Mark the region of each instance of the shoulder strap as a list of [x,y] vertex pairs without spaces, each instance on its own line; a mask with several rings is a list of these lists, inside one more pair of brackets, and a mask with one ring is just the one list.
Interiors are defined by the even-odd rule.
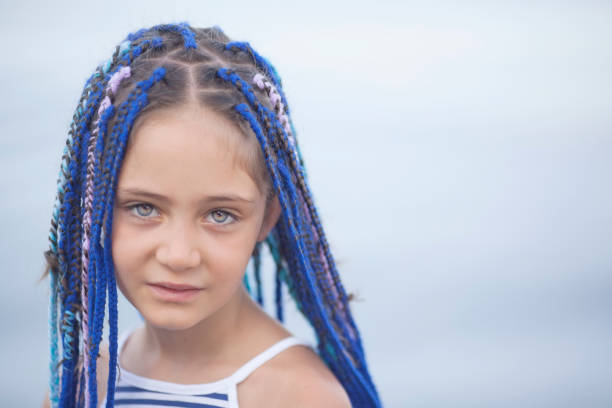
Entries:
[[237,384],[241,382],[245,379],[255,370],[266,362],[274,357],[281,352],[290,347],[296,345],[303,345],[312,348],[311,344],[303,340],[296,337],[288,337],[276,343],[250,360],[239,369],[232,375],[233,382]]

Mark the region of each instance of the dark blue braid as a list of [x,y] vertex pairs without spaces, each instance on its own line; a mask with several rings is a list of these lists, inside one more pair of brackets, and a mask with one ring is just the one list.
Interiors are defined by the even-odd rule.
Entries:
[[92,331],[91,340],[92,348],[91,352],[90,381],[90,401],[97,401],[97,391],[95,381],[95,357],[97,356],[102,335],[104,316],[104,307],[107,288],[109,297],[109,323],[110,327],[109,342],[109,367],[107,401],[107,408],[113,407],[116,375],[117,347],[117,296],[112,255],[112,247],[111,240],[113,216],[114,190],[120,166],[122,162],[129,133],[137,115],[148,102],[146,93],[150,87],[165,75],[165,69],[161,67],[155,70],[149,79],[139,82],[130,96],[122,105],[119,110],[126,113],[123,120],[117,122],[109,139],[109,145],[103,170],[103,175],[98,175],[97,179],[102,179],[94,197],[94,203],[98,204],[95,219],[92,219],[92,241],[97,242],[100,235],[99,224],[104,220],[104,248],[96,246],[90,255],[96,266],[95,303],[95,311],[94,318],[91,324]]
[[[92,205],[92,219],[88,269],[88,288],[89,292],[88,301],[88,310],[90,317],[89,322],[88,333],[89,339],[94,339],[94,328],[97,324],[97,320],[100,316],[95,312],[103,307],[103,300],[99,297],[100,286],[103,281],[103,277],[98,272],[103,271],[100,267],[99,256],[100,247],[99,242],[100,230],[99,223],[95,223],[96,217],[100,216],[101,207],[98,199],[99,192],[102,188],[102,181],[98,178],[101,172],[101,159],[104,148],[104,139],[106,134],[108,122],[115,114],[115,109],[112,105],[102,113],[99,124],[99,129],[94,150],[94,161],[93,166],[96,177],[94,177],[94,192],[98,192],[98,194],[94,194]],[[95,373],[95,363],[99,350],[97,342],[90,342],[90,350],[84,350],[84,353],[89,353],[90,361],[94,362],[94,366],[88,367],[89,381],[88,385],[91,393],[92,388],[96,392],[97,383]]]
[[281,323],[284,322],[282,299],[282,285],[283,281],[286,277],[278,247],[276,235],[274,233],[270,233],[266,239],[267,244],[276,266],[275,277],[275,296],[276,314],[277,318]]
[[149,29],[139,29],[136,33],[132,33],[127,36],[127,40],[131,41],[135,41],[141,38],[145,35],[151,31],[166,32],[174,32],[178,33],[183,37],[184,41],[184,45],[186,49],[197,49],[197,44],[195,34],[191,29],[189,25],[185,21],[177,24],[164,24],[155,26]]
[[[105,271],[100,254],[103,250],[100,245],[101,223],[104,215],[102,201],[105,190],[104,168],[108,168],[108,156],[104,167],[101,163],[104,149],[104,143],[108,122],[115,113],[115,109],[112,105],[102,114],[98,136],[96,142],[94,158],[94,193],[92,203],[92,212],[91,235],[89,255],[89,292],[88,303],[90,318],[88,328],[91,348],[88,350],[90,358],[89,375],[89,381],[90,403],[97,400],[96,362],[99,351],[99,344],[102,334],[102,326],[104,318],[104,311],[106,283]],[[112,144],[112,133],[107,144]],[[123,105],[119,110],[120,114],[125,109]],[[117,129],[117,123],[112,129]]]
[[[269,155],[265,155],[266,159],[266,163],[271,174],[274,186],[278,194],[279,201],[281,205],[285,210],[282,218],[286,220],[293,237],[298,237],[301,235],[296,224],[300,220],[295,220],[291,213],[291,206],[295,206],[285,195],[285,189],[278,182],[285,182],[277,173],[276,169],[283,167],[282,158],[278,158],[277,162],[273,165],[270,161]],[[268,143],[257,120],[249,108],[246,104],[239,104],[235,108],[250,125],[257,137],[264,150],[268,149]],[[300,269],[306,271],[312,271],[309,260],[304,256],[301,243],[297,240],[294,246],[296,254],[302,266]],[[318,291],[316,291],[312,282],[312,273],[303,273],[310,288],[313,300],[321,307],[317,310],[324,310],[324,307],[320,300]],[[329,325],[328,321],[324,321],[325,325]],[[328,331],[333,329],[329,326]]]
[[[62,302],[62,322],[61,326],[63,334],[62,343],[63,354],[62,373],[62,384],[60,396],[60,403],[73,406],[74,402],[73,397],[78,379],[74,374],[79,352],[79,323],[76,316],[79,310],[80,284],[80,260],[81,226],[77,219],[80,212],[80,181],[82,172],[79,159],[86,148],[84,137],[87,133],[85,123],[92,117],[95,110],[96,102],[100,100],[101,92],[91,92],[86,104],[86,109],[78,124],[72,130],[72,142],[69,162],[67,167],[68,173],[67,182],[63,189],[62,205],[60,211],[60,217],[58,222],[60,230],[59,251],[61,258],[60,265],[63,265],[60,278],[64,283],[59,289]],[[66,259],[67,253],[72,255]]]
[[[251,105],[256,107],[260,121],[265,122],[275,115],[275,114],[257,102],[256,98],[252,91],[250,85],[243,80],[235,73],[231,73],[225,68],[218,69],[218,74],[221,78],[230,82],[237,86],[245,96]],[[301,210],[295,205],[288,208],[288,211],[292,212],[291,222],[301,222],[301,216],[300,218]],[[287,153],[282,150],[276,153],[279,153],[279,158],[280,158]],[[283,185],[281,190],[286,191],[291,186]],[[267,146],[267,142],[261,146],[266,146]],[[289,184],[292,185],[292,183],[289,179]],[[298,227],[302,227],[301,223]]]
[[255,246],[252,257],[253,257],[254,276],[256,283],[256,299],[259,305],[263,306],[262,282],[261,281],[261,243],[257,242]]
[[107,200],[107,210],[106,231],[108,231],[105,237],[105,262],[107,269],[109,296],[109,316],[110,336],[109,347],[110,363],[108,381],[108,387],[107,408],[112,408],[114,403],[115,382],[116,378],[117,344],[117,293],[111,247],[111,237],[113,218],[113,207],[115,199],[115,188],[119,171],[120,165],[123,161],[129,133],[136,118],[138,113],[148,104],[147,92],[155,83],[160,81],[165,76],[166,72],[165,68],[159,66],[153,73],[149,79],[139,82],[136,86],[140,93],[133,102],[125,120],[121,134],[119,136],[119,148],[113,168],[109,196]]
[[[365,400],[379,401],[367,369],[365,369],[366,365],[360,338],[357,330],[353,330],[356,336],[355,340],[350,340],[353,338],[347,330],[343,321],[340,322],[342,331],[349,340],[351,348],[356,354],[358,365],[361,369],[360,374],[364,376],[359,378],[361,385],[366,387],[358,389],[367,389],[369,394],[365,398]],[[303,189],[308,207],[312,214],[313,222],[320,240],[323,246],[324,252],[331,270],[331,274],[343,305],[347,304],[346,295],[342,287],[337,278],[338,274],[335,268],[335,264],[329,252],[329,247],[325,239],[325,235],[322,230],[315,208],[311,205],[312,201],[309,190],[304,183]],[[270,73],[279,93],[283,99],[286,111],[289,112],[280,84],[280,79],[277,74],[272,65],[262,58],[246,43],[243,47],[249,50],[258,62],[258,64],[264,66],[264,71]],[[268,118],[273,124],[277,131],[278,136],[284,139],[287,146],[287,135],[283,128],[280,124],[273,112],[267,110],[261,107],[261,104],[256,104],[255,106],[262,121],[264,114],[268,113]],[[305,181],[306,175],[299,149],[298,149],[298,162],[295,161],[292,155],[288,155],[291,162],[298,173]],[[242,81],[240,88],[243,93],[252,106],[255,98],[247,85]],[[289,191],[291,192],[295,191],[288,168],[285,174]],[[301,218],[301,209],[296,208],[298,227],[302,227]],[[349,323],[352,327],[356,327],[350,313],[345,313]],[[283,164],[279,157],[278,163],[279,169],[283,173]],[[334,342],[340,342],[334,332],[333,338]],[[304,238],[310,237],[310,231],[303,235]],[[282,158],[284,152],[278,152]],[[355,367],[351,367],[351,371],[355,371]],[[271,139],[276,135],[272,134]],[[317,259],[316,256],[310,259]]]
[[[328,247],[323,234],[314,206],[311,206],[312,201],[309,190],[305,184],[301,186],[309,200],[306,201],[313,216],[309,223],[315,226],[317,233],[325,251],[331,271],[333,277],[338,275],[335,269],[335,264],[331,258]],[[296,202],[305,202],[299,196],[298,191],[292,181],[291,175],[287,167],[279,165],[279,169],[284,173],[287,184],[284,186],[292,193],[292,197]],[[356,354],[357,359],[361,367],[366,367],[361,341],[358,337],[358,331],[353,331],[357,336],[356,341],[351,341],[351,347]],[[308,251],[312,255],[316,254],[313,259],[318,259],[318,255],[310,237],[310,230],[302,236],[311,244],[306,246]],[[345,338],[350,339],[354,337],[348,330],[348,326],[341,320],[340,327]],[[275,124],[276,134],[287,136],[279,122],[274,118],[270,121]],[[346,296],[341,285],[335,280],[335,285],[344,305],[345,304]],[[300,230],[303,231],[305,227],[301,216],[301,208],[295,207],[295,216],[300,221]],[[297,171],[299,171],[301,166],[293,160],[293,156],[287,155]],[[348,319],[351,327],[356,327],[349,312],[344,317]],[[330,289],[326,282],[322,282],[326,289],[325,294],[330,295]],[[365,375],[369,378],[368,370],[365,370]],[[333,297],[328,297],[328,301],[333,301]],[[321,263],[317,262],[317,266],[321,267]]]
[[[94,167],[94,192],[92,206],[92,217],[89,266],[89,279],[90,284],[89,301],[90,313],[92,317],[89,321],[90,355],[89,380],[90,403],[97,400],[96,361],[99,350],[99,345],[102,336],[107,285],[106,269],[104,264],[103,249],[99,243],[102,230],[102,223],[104,218],[105,202],[109,184],[108,179],[112,162],[115,157],[115,145],[118,131],[121,124],[120,119],[115,123],[108,138],[105,153],[105,139],[107,123],[114,113],[114,109],[112,105],[103,115],[96,145]],[[122,118],[127,110],[129,99],[118,108],[118,117]]]
[[[346,304],[346,295],[342,286],[337,279],[338,275],[335,264],[329,251],[329,247],[327,243],[319,221],[316,209],[312,204],[312,200],[308,187],[302,183],[302,189],[307,199],[305,200],[312,215],[312,219],[309,223],[313,225],[316,230],[329,265],[336,289],[341,298],[342,305]],[[348,327],[345,323],[341,321],[340,328],[345,337],[350,339],[351,349],[355,352],[357,360],[357,365],[362,368],[367,367],[360,337],[358,330],[348,331]],[[274,124],[278,134],[287,139],[287,136],[278,120],[274,118],[271,120]],[[289,154],[289,158],[297,172],[304,168],[299,163],[294,161],[294,157]],[[344,317],[348,320],[349,326],[356,327],[350,313],[346,313]],[[371,383],[371,379],[368,371],[365,368],[362,373],[367,381]],[[287,188],[293,190],[293,183],[288,182]],[[291,180],[290,175],[287,168],[287,180]],[[304,237],[309,237],[311,233],[306,233]],[[326,285],[328,292],[330,289]],[[305,174],[303,176],[305,180]]]
[[[347,300],[344,290],[338,279],[338,273],[330,253],[328,245],[317,215],[316,209],[312,204],[312,198],[309,190],[305,183],[302,183],[302,189],[306,203],[312,215],[310,222],[315,228],[319,237],[325,255],[333,277],[334,285],[341,298],[342,304],[346,304]],[[287,134],[274,113],[258,104],[257,108],[261,115],[259,116],[267,115],[270,122],[274,124],[271,130],[271,138],[277,136],[283,138],[286,146],[289,146]],[[361,345],[361,341],[357,330],[350,332],[345,329],[347,328],[342,322],[341,327],[346,338],[352,338],[356,337],[354,342],[351,342],[360,366],[366,367],[365,357]],[[300,161],[295,161],[293,155],[288,155],[290,161],[298,174],[301,174],[304,181],[306,177],[303,165]],[[356,327],[354,322],[350,313],[345,313],[351,327]],[[295,215],[298,220],[301,220],[301,209],[296,208]],[[293,191],[293,183],[289,182],[286,187]],[[287,169],[286,175],[288,180],[291,180],[290,174]],[[369,379],[369,373],[364,369],[365,376]],[[311,233],[307,233],[303,237],[308,238]],[[255,100],[254,95],[253,98],[246,98],[250,101]],[[318,259],[317,255],[310,259]],[[312,246],[307,245],[307,250]],[[301,202],[305,200],[298,200]]]
[[[90,290],[88,300],[91,317],[88,328],[91,347],[88,351],[90,355],[89,380],[90,404],[94,404],[97,399],[97,386],[96,375],[97,357],[102,334],[102,327],[104,319],[105,295],[107,284],[106,271],[103,266],[103,262],[99,252],[105,251],[100,245],[100,218],[103,214],[102,197],[104,193],[104,180],[102,175],[104,168],[108,168],[108,160],[113,156],[108,154],[105,166],[101,167],[102,158],[104,147],[104,139],[106,134],[108,122],[115,114],[115,108],[111,105],[102,115],[98,136],[96,141],[94,166],[95,172],[94,183],[95,183],[92,207],[94,209],[92,215],[92,238],[90,243],[89,276],[89,286]],[[112,144],[112,134],[109,140],[108,144]],[[106,236],[103,245],[107,245]],[[109,308],[113,307],[109,299]]]
[[[87,162],[87,147],[90,140],[91,134],[90,130],[85,127],[83,137],[83,147],[81,150],[80,158],[78,160],[80,172],[80,180],[82,181],[86,180]],[[85,211],[85,207],[83,204],[81,207],[80,220],[83,216]],[[81,196],[84,200],[84,194],[85,192],[84,183],[81,187]]]
[[251,55],[251,57],[255,63],[256,67],[263,71],[269,78],[271,78],[280,95],[286,114],[289,115],[290,111],[282,87],[281,80],[274,67],[269,61],[254,50],[248,42],[233,41],[226,44],[225,49],[228,50],[236,49],[241,50]]
[[[284,175],[288,175],[290,178],[279,178],[283,184],[281,187],[275,186],[280,191],[280,195],[284,195],[284,191],[293,192],[294,205],[283,207],[290,213],[289,224],[291,230],[297,229],[294,236],[303,236],[297,231],[304,231],[301,218],[300,216],[301,212],[297,205],[295,190],[288,170],[283,172],[286,168],[283,161],[282,156],[285,152],[281,151],[278,157],[276,165]],[[250,85],[243,80],[235,73],[230,73],[226,68],[220,68],[218,72],[219,77],[232,83],[237,86],[245,96],[249,103],[257,108],[261,121],[264,122],[266,117],[274,114],[257,102]],[[298,241],[299,253],[300,259],[308,264],[309,267],[306,270],[310,269],[310,260],[303,256],[302,247]],[[260,143],[265,153],[268,149],[268,142],[262,137]],[[273,165],[272,166],[271,172],[277,172]],[[239,110],[240,105],[235,108],[242,114],[243,112]],[[269,154],[264,155],[269,157]]]
[[134,33],[129,33],[127,37],[126,36],[126,40],[131,41],[135,41],[139,39],[144,35],[149,32],[150,29],[146,28],[141,28],[143,29],[140,29]]
[[276,315],[277,319],[282,323],[284,322],[283,310],[282,299],[282,268],[278,263],[275,275],[275,295]]
[[[303,274],[311,293],[310,297],[302,295],[303,291],[295,291],[305,306],[303,310],[310,321],[319,327],[318,333],[332,334],[329,339],[319,339],[319,348],[322,352],[323,357],[346,388],[354,396],[353,401],[378,401],[376,392],[367,374],[363,373],[365,366],[355,367],[355,363],[346,358],[327,352],[331,350],[343,350],[344,346],[337,335],[338,330],[346,332],[345,322],[340,321],[340,327],[332,327],[329,317],[322,311],[326,310],[312,281],[314,275],[310,260],[304,253],[304,249],[298,240],[285,247],[293,249],[288,252],[296,257],[299,266],[298,270],[308,271]],[[292,237],[301,237],[308,236],[310,232],[304,229],[298,197],[291,175],[284,161],[282,154],[278,155],[276,163],[272,166],[269,161],[268,144],[258,123],[247,105],[240,104],[235,108],[248,122],[259,140],[266,157],[266,162],[272,176],[282,206],[285,210],[283,213]],[[236,74],[222,68],[218,70],[219,77],[233,84],[242,92],[246,99],[260,111],[266,114],[266,109],[260,104],[255,102],[255,97],[249,85]],[[351,349],[356,351],[358,360],[362,360],[361,344],[349,339]],[[284,197],[284,190],[290,194],[291,200]],[[355,373],[351,377],[345,373]],[[278,175],[274,166],[278,169]]]

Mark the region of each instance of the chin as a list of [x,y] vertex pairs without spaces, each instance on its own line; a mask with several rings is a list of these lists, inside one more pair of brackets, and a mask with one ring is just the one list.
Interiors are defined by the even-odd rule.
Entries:
[[156,304],[145,302],[145,304],[141,304],[140,307],[135,306],[148,325],[152,326],[159,329],[168,330],[186,330],[191,328],[199,323],[208,317],[208,315],[205,310],[202,310],[202,306],[198,307],[194,305],[187,307],[184,305],[174,305],[170,303]]
[[158,329],[177,331],[190,329],[202,320],[202,317],[197,319],[184,312],[180,313],[169,313],[167,311],[160,313],[147,314],[142,315],[148,324]]

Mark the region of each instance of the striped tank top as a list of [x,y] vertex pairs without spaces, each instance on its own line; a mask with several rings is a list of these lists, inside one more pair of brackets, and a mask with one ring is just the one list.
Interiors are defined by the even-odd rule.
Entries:
[[[118,357],[118,364],[119,368],[116,382],[115,399],[114,406],[119,407],[139,408],[150,407],[212,408],[238,408],[237,385],[247,378],[254,370],[284,350],[295,345],[304,345],[312,348],[312,345],[305,341],[296,337],[288,337],[278,342],[251,359],[231,375],[215,382],[198,384],[179,384],[151,379],[137,375],[126,370],[122,366]],[[119,357],[128,337],[136,329],[134,328],[121,335],[118,341]],[[106,396],[99,407],[106,407]]]

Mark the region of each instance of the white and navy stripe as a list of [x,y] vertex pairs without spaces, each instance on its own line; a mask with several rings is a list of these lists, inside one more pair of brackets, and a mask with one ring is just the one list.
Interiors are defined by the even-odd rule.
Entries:
[[[118,359],[119,367],[115,390],[114,405],[118,407],[139,408],[171,407],[182,408],[238,408],[237,391],[237,385],[245,379],[257,368],[287,348],[296,345],[303,345],[313,348],[310,343],[295,337],[288,337],[276,343],[247,362],[230,376],[214,382],[201,384],[180,384],[162,381],[140,376],[125,370]],[[119,356],[129,336],[136,328],[134,328],[122,334],[118,342]],[[106,397],[99,406],[101,408],[106,406]]]
[[134,386],[117,386],[115,394],[115,406],[128,406],[132,408],[145,407],[170,407],[193,408],[229,408],[228,393],[212,393],[197,395],[186,395],[172,394],[159,391],[153,391]]

